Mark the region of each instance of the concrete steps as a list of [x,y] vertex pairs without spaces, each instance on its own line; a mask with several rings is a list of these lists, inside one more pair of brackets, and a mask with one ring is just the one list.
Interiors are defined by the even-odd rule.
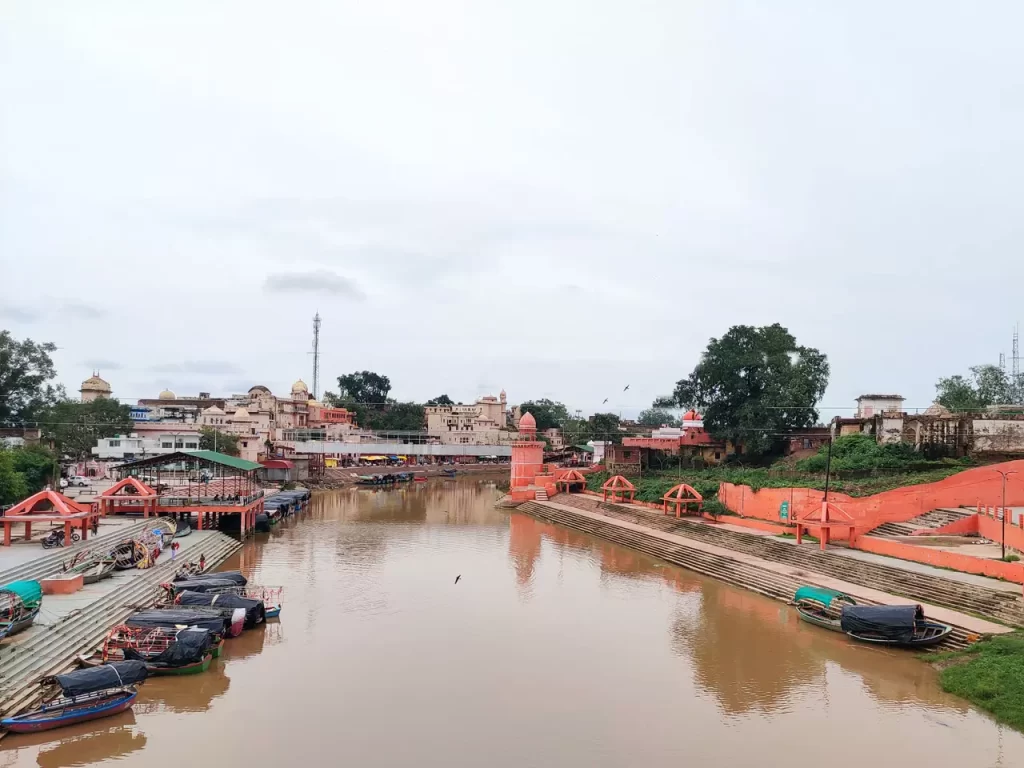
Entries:
[[892,536],[908,536],[919,530],[931,528],[938,528],[967,517],[973,513],[967,510],[935,509],[904,522],[889,522],[877,527],[870,531],[869,535]]
[[862,561],[836,553],[794,545],[771,537],[742,533],[699,522],[666,516],[640,508],[602,502],[588,497],[563,494],[558,497],[558,502],[634,522],[681,536],[703,541],[728,549],[753,555],[770,561],[784,563],[896,595],[980,616],[988,617],[1009,625],[1024,626],[1024,605],[1018,592],[1007,592],[878,563]]
[[549,499],[546,489],[541,488],[536,490],[535,495],[535,500],[541,502],[548,501]]
[[[167,559],[96,600],[83,609],[70,614],[18,644],[0,646],[0,715],[6,716],[29,708],[38,698],[38,680],[42,677],[59,673],[75,667],[77,656],[91,650],[101,643],[108,631],[139,607],[152,605],[161,594],[159,584],[171,579],[184,562],[181,558],[175,562]],[[202,542],[202,552],[206,555],[208,570],[220,564],[241,547],[239,542],[224,534],[214,532]]]
[[165,526],[170,531],[170,525],[166,521],[150,518],[128,526],[120,526],[115,530],[67,547],[48,550],[39,549],[48,553],[33,560],[0,572],[0,585],[19,580],[38,580],[60,571],[63,562],[79,552],[101,550],[124,539],[131,538],[147,530]]
[[[620,527],[611,522],[605,523],[550,506],[528,502],[519,506],[519,511],[524,511],[543,519],[581,531],[648,554],[692,571],[730,583],[786,603],[790,602],[797,588],[808,582],[714,553],[710,553],[665,541],[656,537]],[[941,646],[943,651],[967,646],[969,633],[962,628],[956,628],[948,641]]]

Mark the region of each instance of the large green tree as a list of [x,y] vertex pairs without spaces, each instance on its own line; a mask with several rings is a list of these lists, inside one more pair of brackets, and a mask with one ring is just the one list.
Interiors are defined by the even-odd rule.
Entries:
[[982,410],[992,404],[1012,404],[1019,401],[1021,394],[1018,387],[1014,387],[1011,377],[999,366],[989,364],[970,367],[970,377],[956,375],[940,379],[936,385],[937,394],[936,402],[952,411],[967,412]]
[[449,406],[454,405],[454,401],[446,394],[431,399],[426,402],[425,405],[430,406]]
[[588,419],[591,427],[591,439],[611,442],[617,444],[621,444],[623,433],[619,430],[620,422],[618,415],[611,413],[596,413]]
[[535,418],[538,430],[542,431],[547,429],[561,427],[569,420],[570,416],[567,408],[563,403],[546,399],[522,402],[519,407],[522,413],[528,412]]
[[200,427],[199,449],[214,451],[232,456],[239,456],[240,452],[239,447],[239,436],[223,432],[210,427]]
[[717,439],[734,441],[745,453],[756,455],[769,453],[781,446],[781,438],[786,431],[812,426],[818,419],[816,407],[827,386],[829,367],[826,356],[816,349],[798,345],[792,334],[780,324],[760,327],[734,326],[720,338],[711,339],[700,361],[688,377],[677,382],[672,396],[655,404],[700,409],[704,416],[705,428]]
[[650,408],[642,411],[638,416],[637,423],[642,426],[656,428],[663,426],[679,426],[680,420],[673,415],[670,411],[660,408]]
[[2,330],[0,334],[0,423],[13,422],[35,421],[42,410],[64,396],[63,389],[50,383],[57,375],[50,355],[57,347],[51,343],[38,343],[28,339],[17,341],[8,330]]
[[0,507],[15,503],[28,496],[28,485],[24,475],[17,471],[13,455],[14,451],[0,448]]
[[391,389],[390,379],[386,376],[365,370],[337,377],[339,392],[336,398],[343,404],[347,402],[354,403],[384,405],[388,400],[388,395]]
[[396,402],[392,401],[383,406],[368,409],[366,416],[371,429],[379,431],[422,431],[425,426],[425,414],[423,406],[413,402]]
[[59,475],[55,454],[44,446],[37,445],[15,448],[10,452],[14,463],[15,470],[24,476],[27,487],[27,493],[32,494],[42,489],[48,484],[54,484],[56,479]]
[[44,409],[39,418],[45,437],[53,442],[58,454],[77,460],[87,459],[98,439],[129,433],[133,425],[130,415],[130,407],[114,399],[100,398],[87,403],[68,400],[62,400]]

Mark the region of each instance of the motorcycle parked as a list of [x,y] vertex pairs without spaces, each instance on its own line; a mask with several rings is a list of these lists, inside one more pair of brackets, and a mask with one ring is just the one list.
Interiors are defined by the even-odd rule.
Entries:
[[[63,529],[55,528],[46,536],[40,540],[44,549],[48,549],[63,546],[65,541],[65,533]],[[72,541],[76,542],[80,541],[81,537],[77,531],[72,531]]]

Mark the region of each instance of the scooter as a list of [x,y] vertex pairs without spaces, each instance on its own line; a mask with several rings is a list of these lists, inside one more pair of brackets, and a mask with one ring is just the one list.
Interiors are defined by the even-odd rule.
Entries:
[[[55,528],[46,536],[40,540],[43,548],[46,549],[63,546],[65,541],[65,533],[63,529]],[[77,542],[81,540],[79,532],[73,531],[71,536],[73,542]]]

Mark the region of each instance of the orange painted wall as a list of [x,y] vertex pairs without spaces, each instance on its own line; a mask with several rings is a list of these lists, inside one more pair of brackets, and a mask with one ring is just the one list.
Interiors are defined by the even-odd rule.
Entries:
[[[1001,520],[984,514],[976,516],[978,523],[978,534],[983,537],[997,543],[1002,541],[1003,529]],[[1005,541],[1007,546],[1024,553],[1024,531],[1007,519],[1005,531]]]
[[932,529],[923,529],[919,531],[915,531],[913,535],[939,535],[943,534],[958,535],[977,534],[979,526],[979,516],[976,514],[961,519],[949,524]]
[[[1024,506],[1024,459],[995,465],[970,469],[939,482],[905,487],[862,498],[852,498],[844,494],[830,492],[830,500],[851,515],[857,523],[858,533],[865,532],[885,522],[902,522],[936,508],[1001,504],[1002,478],[993,468],[1018,472],[1008,477],[1006,484],[1006,503],[1010,506]],[[732,511],[743,516],[778,522],[782,501],[790,501],[790,517],[803,517],[819,508],[824,495],[822,491],[801,488],[763,489],[755,492],[750,487],[721,483],[718,495],[720,501]]]
[[[1012,582],[1024,584],[1024,565],[980,558],[947,552],[929,547],[922,547],[870,536],[858,536],[854,545],[855,549],[969,573],[1004,579]],[[1007,533],[1009,538],[1010,527],[1008,526]]]

